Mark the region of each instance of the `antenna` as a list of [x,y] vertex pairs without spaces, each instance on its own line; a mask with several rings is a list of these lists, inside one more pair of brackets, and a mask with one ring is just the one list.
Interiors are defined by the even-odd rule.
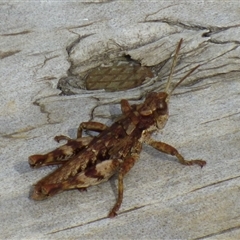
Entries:
[[198,65],[192,69],[178,82],[174,87],[169,94],[170,96],[174,90],[186,79],[189,75],[197,69],[200,65]]
[[[183,41],[183,39],[181,38],[177,46],[176,50],[172,64],[169,76],[167,82],[165,90],[165,91],[167,94],[172,80],[172,78],[173,72],[177,62],[177,58]],[[172,94],[172,91],[171,92]]]

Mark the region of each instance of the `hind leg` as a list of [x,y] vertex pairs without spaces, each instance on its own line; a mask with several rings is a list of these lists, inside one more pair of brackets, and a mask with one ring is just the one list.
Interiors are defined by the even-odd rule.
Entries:
[[116,173],[120,166],[123,160],[119,159],[108,159],[110,160],[105,160],[91,167],[90,167],[83,171],[79,173],[70,179],[63,182],[63,188],[64,190],[71,189],[76,189],[74,188],[80,189],[99,184],[102,182],[106,181]]
[[31,167],[35,167],[36,168],[49,165],[57,165],[66,163],[70,158],[74,157],[77,153],[83,149],[90,143],[93,138],[91,137],[82,137],[84,138],[79,138],[75,140],[70,140],[64,145],[46,154],[38,154],[29,156],[29,157],[28,161]]

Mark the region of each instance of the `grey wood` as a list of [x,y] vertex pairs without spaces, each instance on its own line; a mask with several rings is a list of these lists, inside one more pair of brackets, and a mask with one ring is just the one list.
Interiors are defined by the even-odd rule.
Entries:
[[[2,239],[239,239],[240,213],[240,154],[239,150],[240,138],[240,98],[239,89],[240,49],[239,44],[240,34],[239,1],[190,1],[88,1],[82,2],[56,1],[1,2],[0,59],[0,100],[1,166],[0,170],[1,188],[0,220],[1,222],[0,235]],[[174,92],[170,102],[170,117],[166,126],[161,132],[154,134],[154,138],[169,143],[175,147],[188,159],[202,158],[208,162],[204,169],[197,166],[188,167],[180,165],[173,157],[164,155],[145,145],[140,159],[124,180],[125,190],[123,203],[118,216],[114,219],[105,218],[116,200],[116,178],[98,186],[92,187],[86,192],[71,191],[65,192],[45,201],[37,202],[29,199],[29,191],[34,183],[53,170],[53,168],[31,169],[27,161],[28,156],[38,152],[50,151],[59,145],[52,140],[55,135],[64,134],[75,137],[76,129],[80,122],[89,120],[92,115],[94,119],[111,124],[111,114],[119,113],[119,101],[124,97],[134,102],[149,91],[164,88],[171,64],[171,57],[180,38],[184,40],[174,77],[174,84],[190,69],[198,64],[202,65]],[[143,86],[123,92],[107,93],[101,90],[97,91],[75,90],[80,95],[60,96],[60,91],[56,88],[59,78],[66,77],[69,67],[76,74],[97,65],[107,56],[114,57],[120,54],[128,54],[148,67],[166,61],[157,79],[147,82]]]

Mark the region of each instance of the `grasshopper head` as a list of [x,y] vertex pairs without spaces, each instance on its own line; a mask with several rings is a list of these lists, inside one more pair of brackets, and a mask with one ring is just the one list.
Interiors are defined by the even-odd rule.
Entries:
[[151,115],[153,116],[156,123],[156,126],[160,129],[162,129],[165,125],[167,121],[168,117],[168,104],[170,97],[175,89],[177,88],[179,84],[185,80],[189,75],[199,67],[199,65],[190,70],[171,90],[169,90],[175,66],[176,66],[177,59],[183,40],[181,39],[178,44],[176,50],[172,64],[171,69],[166,86],[165,91],[166,92],[158,92],[160,93],[155,92],[149,93],[146,97],[146,99],[143,105],[140,110],[140,114],[143,116],[147,116]]
[[168,116],[168,106],[167,102],[168,98],[168,94],[165,92],[158,92],[160,93],[154,92],[150,92],[146,97],[146,99],[140,111],[140,114],[143,116],[147,116],[152,115],[156,123],[157,128],[159,128],[160,129],[164,127],[166,122],[167,122]]

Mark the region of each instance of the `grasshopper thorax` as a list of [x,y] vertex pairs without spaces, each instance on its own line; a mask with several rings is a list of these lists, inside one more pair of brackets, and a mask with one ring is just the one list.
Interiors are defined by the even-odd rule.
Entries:
[[152,114],[155,112],[157,112],[162,115],[166,114],[168,112],[168,108],[166,100],[167,100],[168,94],[165,92],[158,92],[160,93],[154,92],[152,92],[147,95],[143,105],[140,110],[140,114],[143,116],[147,116]]

